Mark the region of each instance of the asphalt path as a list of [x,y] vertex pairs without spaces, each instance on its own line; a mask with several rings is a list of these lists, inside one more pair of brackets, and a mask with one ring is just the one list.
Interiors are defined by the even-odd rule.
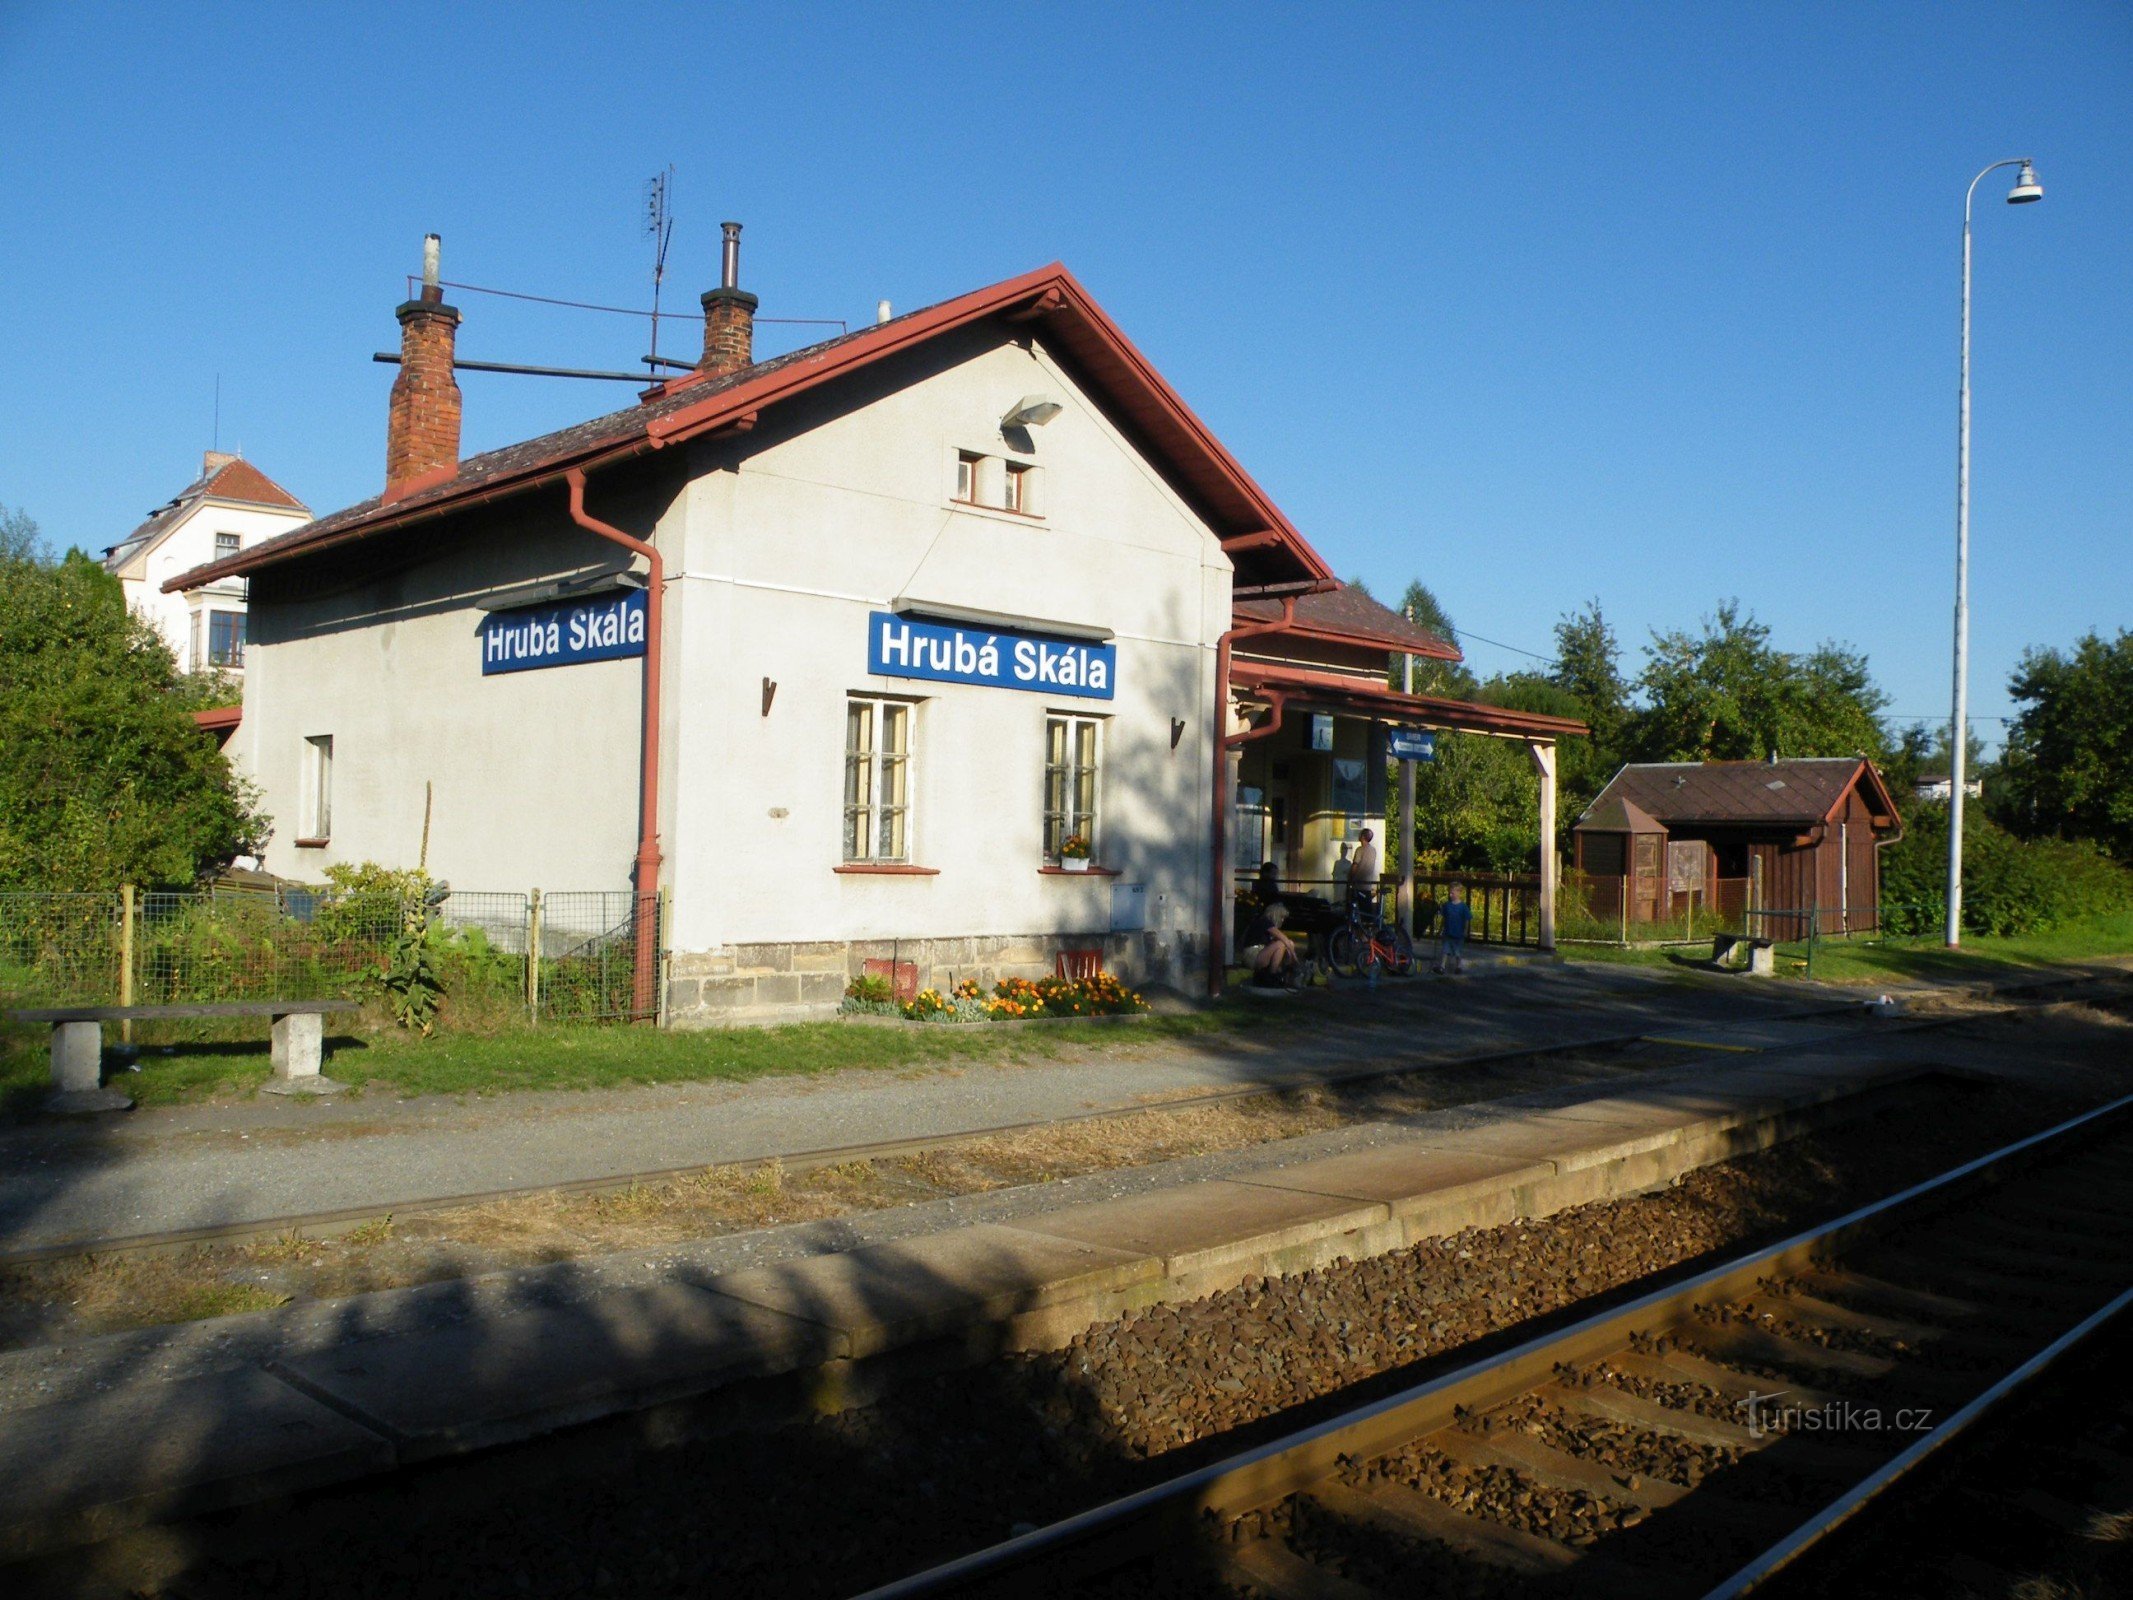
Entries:
[[[908,1070],[855,1070],[810,1076],[573,1092],[391,1099],[382,1094],[303,1101],[269,1097],[21,1125],[0,1131],[0,1250],[79,1244],[346,1209],[373,1208],[890,1141],[951,1135],[1122,1108],[1211,1090],[1299,1084],[1369,1068],[1442,1065],[1476,1057],[1647,1034],[1743,1047],[1800,1042],[1802,1011],[1858,1001],[1859,995],[1618,967],[1535,964],[1502,967],[1468,981],[1424,979],[1296,1000],[1324,1023],[1310,1030],[1234,1031],[1191,1041],[1151,1040],[1127,1025],[1097,1045],[1021,1062]],[[1709,1070],[1720,1073],[1754,1058],[1714,1049]]]

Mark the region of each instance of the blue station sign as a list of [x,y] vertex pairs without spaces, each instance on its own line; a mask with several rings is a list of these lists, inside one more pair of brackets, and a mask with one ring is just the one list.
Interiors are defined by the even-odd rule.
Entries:
[[1434,730],[1398,727],[1392,727],[1387,729],[1387,756],[1396,760],[1434,761]]
[[1113,698],[1116,675],[1116,645],[1018,631],[996,630],[928,621],[876,611],[869,619],[868,670],[871,674],[1024,690],[1060,696],[1109,700]]
[[482,673],[488,675],[639,656],[646,651],[648,601],[644,590],[607,593],[582,599],[490,614],[481,627]]

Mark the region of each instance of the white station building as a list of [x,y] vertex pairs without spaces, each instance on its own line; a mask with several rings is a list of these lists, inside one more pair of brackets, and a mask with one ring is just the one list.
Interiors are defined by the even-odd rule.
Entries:
[[754,297],[737,287],[737,227],[729,225],[723,285],[706,295],[704,360],[623,411],[462,461],[452,361],[458,315],[430,280],[405,306],[382,495],[172,578],[174,592],[247,578],[251,609],[243,720],[229,748],[275,819],[268,869],[304,881],[341,862],[427,863],[457,889],[627,889],[661,897],[660,950],[641,940],[641,1004],[682,1025],[827,1013],[870,961],[920,984],[1050,973],[1062,952],[1094,950],[1131,982],[1219,986],[1237,871],[1276,853],[1291,876],[1325,876],[1340,842],[1384,809],[1388,729],[1430,727],[1526,741],[1543,771],[1543,822],[1552,834],[1553,743],[1576,723],[1388,691],[1388,655],[1457,653],[1336,580],[1322,559],[1064,268],[1054,265],[772,360],[752,360]]

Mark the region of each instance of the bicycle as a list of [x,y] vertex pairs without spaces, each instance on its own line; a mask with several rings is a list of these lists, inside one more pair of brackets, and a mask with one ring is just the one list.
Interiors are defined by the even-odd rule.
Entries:
[[1378,966],[1396,976],[1405,976],[1413,969],[1414,951],[1412,939],[1401,925],[1384,923],[1378,901],[1358,896],[1352,899],[1344,923],[1333,930],[1327,941],[1327,962],[1337,972],[1346,977],[1362,977]]

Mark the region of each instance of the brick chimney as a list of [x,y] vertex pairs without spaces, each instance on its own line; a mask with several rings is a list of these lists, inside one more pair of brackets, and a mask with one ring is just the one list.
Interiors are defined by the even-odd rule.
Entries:
[[396,314],[402,328],[401,366],[390,392],[387,452],[387,498],[452,476],[458,465],[461,428],[461,394],[452,371],[459,311],[443,303],[439,275],[439,235],[425,237],[423,281],[418,298],[399,305]]
[[724,376],[752,364],[752,329],[758,298],[738,287],[738,257],[741,223],[723,222],[721,286],[701,296],[705,317],[704,347],[698,370],[711,377]]
[[223,467],[227,466],[241,458],[238,454],[210,450],[203,453],[203,461],[202,476],[210,476]]

